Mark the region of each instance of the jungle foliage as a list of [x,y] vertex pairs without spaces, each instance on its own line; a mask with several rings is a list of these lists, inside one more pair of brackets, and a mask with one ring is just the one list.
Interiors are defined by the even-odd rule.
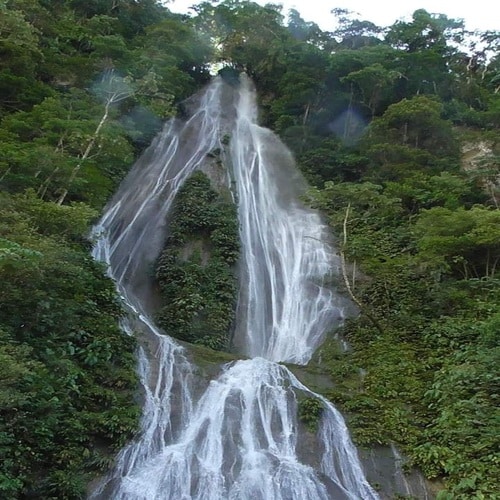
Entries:
[[[89,256],[88,228],[135,158],[176,109],[176,105],[208,80],[208,62],[218,61],[249,73],[258,86],[264,124],[277,131],[292,150],[312,187],[308,202],[322,211],[337,235],[347,229],[344,253],[362,271],[351,288],[381,329],[364,314],[349,321],[343,332],[353,349],[342,354],[331,341],[323,348],[321,365],[338,383],[329,396],[345,410],[358,444],[396,442],[428,477],[445,477],[447,488],[440,498],[494,498],[498,491],[499,464],[495,447],[499,430],[498,398],[499,266],[499,204],[500,37],[498,32],[469,33],[459,21],[417,9],[411,19],[383,28],[336,8],[337,24],[327,33],[292,10],[286,20],[278,5],[261,6],[246,0],[199,2],[192,17],[175,15],[155,0],[102,0],[96,1],[0,0],[0,296],[0,497],[5,498],[82,498],[89,478],[108,467],[112,455],[137,427],[138,410],[135,404],[134,340],[120,333],[116,323],[121,311],[112,285]],[[179,241],[162,257],[159,277],[189,269],[193,281],[182,319],[162,311],[166,329],[175,328],[189,341],[195,328],[211,346],[224,347],[233,312],[234,285],[231,267],[237,254],[231,211],[199,175],[192,181],[209,209],[201,214],[179,208],[187,217],[171,237]],[[203,236],[187,260],[180,258],[181,248],[195,234]],[[202,248],[209,247],[217,263],[204,265]],[[167,287],[164,293],[179,295],[184,278]]]
[[160,289],[162,304],[157,320],[159,325],[170,335],[185,341],[202,345],[217,350],[228,350],[235,314],[237,295],[237,283],[235,267],[239,254],[239,245],[238,220],[235,206],[231,199],[227,200],[212,187],[209,179],[203,172],[195,172],[184,184],[177,195],[171,217],[170,235],[156,265],[156,276]]

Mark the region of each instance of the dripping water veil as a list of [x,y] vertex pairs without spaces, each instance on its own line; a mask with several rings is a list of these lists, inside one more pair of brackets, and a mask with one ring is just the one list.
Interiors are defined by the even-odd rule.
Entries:
[[[172,119],[130,171],[93,230],[95,259],[105,262],[128,311],[122,322],[123,331],[139,337],[138,369],[143,390],[143,413],[139,435],[118,454],[113,469],[90,494],[91,499],[204,499],[209,500],[232,499],[265,500],[294,499],[374,499],[379,498],[366,479],[342,416],[329,402],[303,385],[281,362],[306,364],[326,334],[342,317],[346,302],[322,283],[338,265],[327,230],[317,213],[302,206],[299,199],[306,186],[296,169],[290,152],[272,132],[258,125],[255,91],[248,77],[241,75],[239,84],[229,84],[219,76],[188,102],[188,119]],[[183,347],[154,325],[155,296],[149,270],[160,253],[168,233],[168,217],[178,190],[193,171],[205,169],[206,155],[217,149],[223,150],[226,165],[231,171],[226,183],[235,185],[241,239],[240,286],[233,349],[246,358],[221,366],[219,375],[200,389],[196,369]],[[317,399],[324,406],[315,444],[321,456],[306,461],[298,434],[298,393]]]

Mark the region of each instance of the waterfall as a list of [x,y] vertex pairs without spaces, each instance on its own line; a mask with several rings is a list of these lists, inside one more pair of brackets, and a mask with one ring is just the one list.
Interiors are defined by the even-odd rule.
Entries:
[[257,125],[255,121],[256,111],[251,82],[242,77],[242,93],[237,110],[237,120],[231,143],[231,157],[238,190],[244,275],[240,296],[238,333],[243,337],[242,348],[251,357],[261,356],[271,360],[305,364],[323,339],[323,334],[332,321],[343,315],[342,308],[330,291],[320,284],[336,265],[332,250],[327,243],[328,230],[321,222],[317,213],[306,209],[297,202],[305,186],[295,167],[290,153],[272,132]]
[[[139,334],[139,372],[144,394],[144,406],[140,435],[119,453],[115,467],[90,497],[98,499],[191,499],[204,500],[237,499],[260,500],[378,499],[365,477],[341,414],[324,398],[310,391],[279,361],[306,364],[335,321],[343,320],[343,301],[324,284],[338,265],[326,229],[317,213],[304,207],[299,200],[305,187],[289,152],[274,134],[258,125],[255,92],[249,79],[243,75],[239,86],[231,86],[218,77],[189,103],[190,119],[171,121],[133,168],[109,204],[99,224],[94,229],[94,258],[105,261],[129,312],[123,323],[124,332]],[[194,170],[203,169],[208,154],[215,149],[224,150],[223,158],[230,169],[236,188],[242,248],[240,285],[234,346],[240,353],[251,358],[222,365],[220,374],[199,395],[194,381],[196,368],[189,363],[184,348],[156,328],[151,318],[156,303],[149,272],[166,239],[170,209],[179,187]],[[301,458],[297,415],[299,394],[318,399],[323,407],[316,445],[323,455],[310,465]],[[228,149],[223,143],[228,135],[231,141]]]

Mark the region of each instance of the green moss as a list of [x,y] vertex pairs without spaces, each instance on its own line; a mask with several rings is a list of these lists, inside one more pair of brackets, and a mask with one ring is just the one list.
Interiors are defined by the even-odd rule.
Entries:
[[204,378],[210,380],[219,376],[221,372],[221,365],[239,360],[242,357],[218,350],[215,350],[200,344],[189,344],[186,345],[188,353],[194,364]]

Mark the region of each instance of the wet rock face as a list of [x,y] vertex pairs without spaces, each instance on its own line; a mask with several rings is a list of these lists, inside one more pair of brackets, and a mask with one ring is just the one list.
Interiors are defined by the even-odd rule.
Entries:
[[[376,490],[382,500],[392,500],[396,498],[411,498],[421,500],[434,500],[441,485],[427,481],[418,470],[405,467],[406,459],[400,454],[395,446],[374,446],[370,448],[357,448],[367,480]],[[321,459],[324,451],[321,446],[321,442],[304,424],[299,421],[297,454],[301,461],[311,466],[315,471],[319,471]],[[330,376],[320,371],[316,365],[312,368],[293,365],[289,367],[297,377],[309,387],[320,393],[326,394],[331,390],[335,388],[335,384]],[[334,500],[343,497],[336,495],[333,489],[335,485],[331,485],[328,489]],[[320,472],[316,472],[328,488],[327,479],[323,478]]]
[[358,449],[368,481],[376,488],[379,495],[382,500],[388,500],[401,497],[406,498],[413,498],[421,500],[432,500],[436,498],[433,485],[426,480],[419,471],[412,469],[404,471],[405,458],[401,456],[394,446],[390,447],[377,446],[369,449]]
[[[392,500],[396,498],[405,498],[423,500],[434,500],[439,486],[426,480],[419,471],[414,469],[404,470],[405,460],[394,447],[377,446],[369,449],[358,449],[359,454],[367,480],[377,492],[381,500]],[[297,453],[300,460],[313,468],[326,486],[333,499],[343,498],[337,490],[335,484],[329,484],[328,478],[324,477],[319,471],[321,458],[323,451],[316,437],[304,425],[299,424],[299,435]]]

